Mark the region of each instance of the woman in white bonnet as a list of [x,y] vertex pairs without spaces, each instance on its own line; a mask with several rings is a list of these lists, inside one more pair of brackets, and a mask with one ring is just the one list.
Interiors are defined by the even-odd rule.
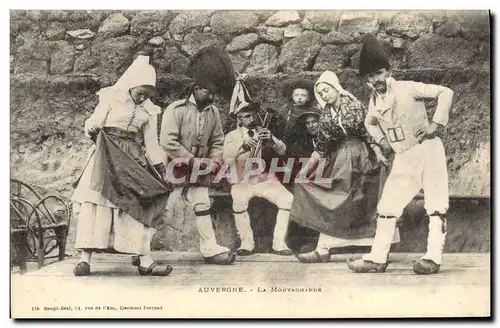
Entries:
[[[78,220],[77,233],[75,247],[83,252],[81,260],[74,268],[74,275],[79,276],[89,275],[91,270],[90,263],[93,252],[132,254],[132,265],[137,266],[140,275],[167,276],[173,269],[169,266],[160,266],[150,257],[150,242],[155,231],[151,226],[151,222],[163,215],[168,195],[168,190],[163,181],[165,156],[158,142],[157,133],[157,120],[161,109],[151,101],[156,96],[156,74],[147,56],[138,56],[122,76],[113,86],[102,89],[98,92],[99,102],[93,114],[85,123],[85,134],[95,142],[79,179],[72,199]],[[143,136],[144,146],[137,140]]]
[[[294,198],[290,218],[300,224],[321,233],[317,245],[306,245],[296,256],[302,263],[329,262],[332,249],[350,246],[370,246],[373,240],[376,224],[376,210],[379,189],[381,152],[368,134],[364,126],[365,111],[363,106],[353,95],[342,88],[335,73],[326,70],[316,82],[314,89],[316,98],[322,110],[314,152],[308,165],[313,168],[320,160],[324,160],[324,169],[321,175],[323,181],[314,179],[317,172],[309,172],[309,181],[295,183]],[[394,239],[399,242],[399,234]]]

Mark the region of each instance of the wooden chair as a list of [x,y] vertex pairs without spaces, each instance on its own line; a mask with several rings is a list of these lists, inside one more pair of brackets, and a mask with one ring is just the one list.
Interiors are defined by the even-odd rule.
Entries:
[[12,198],[10,201],[10,234],[12,250],[11,251],[11,263],[16,261],[20,268],[21,274],[24,274],[27,270],[27,260],[35,254],[37,243],[33,232],[29,227],[28,216],[34,209],[33,205],[27,200],[20,198]]
[[[22,217],[25,223],[25,227],[17,228],[25,231],[26,237],[20,232],[15,232],[16,238],[12,240],[20,244],[25,243],[24,248],[28,257],[34,257],[36,253],[38,268],[43,267],[45,259],[55,257],[50,255],[55,249],[58,249],[58,260],[61,261],[65,258],[66,241],[72,214],[68,205],[61,197],[54,195],[42,196],[30,185],[22,181],[15,179],[11,179],[11,207],[14,202],[15,221],[18,217]],[[11,222],[13,218],[11,210]]]

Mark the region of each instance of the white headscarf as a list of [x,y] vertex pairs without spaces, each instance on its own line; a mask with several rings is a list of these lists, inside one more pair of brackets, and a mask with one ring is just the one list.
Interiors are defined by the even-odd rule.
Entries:
[[[129,89],[142,85],[149,85],[156,86],[156,72],[153,66],[149,64],[150,56],[139,55],[127,69],[114,85],[103,88],[96,93],[104,102],[108,101],[112,102],[112,101],[126,97],[129,97]],[[154,105],[149,99],[142,105],[151,113],[158,113],[162,110],[156,105]]]
[[126,94],[131,88],[141,85],[150,85],[155,86],[156,82],[156,73],[154,68],[149,63],[149,56],[139,55],[118,80],[114,85],[99,90],[97,94],[101,96],[110,92],[118,93],[122,93]]
[[325,72],[321,74],[321,75],[315,83],[314,90],[315,96],[318,103],[321,107],[321,108],[325,108],[326,104],[317,92],[317,86],[321,83],[325,83],[330,85],[336,89],[339,93],[341,95],[347,96],[351,98],[353,100],[357,100],[357,98],[353,95],[347,91],[343,89],[336,74],[334,72],[330,71],[325,71]]

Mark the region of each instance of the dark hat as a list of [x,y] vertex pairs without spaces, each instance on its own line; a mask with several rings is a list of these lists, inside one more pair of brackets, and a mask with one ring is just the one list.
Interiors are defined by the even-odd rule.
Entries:
[[259,110],[261,104],[259,103],[261,102],[253,101],[249,101],[248,104],[240,108],[236,114],[235,112],[236,116],[238,113],[247,112],[255,112]]
[[303,119],[307,116],[312,115],[319,116],[317,117],[321,116],[321,110],[320,110],[316,108],[311,108],[311,109],[304,112],[300,114],[297,118],[299,121],[299,119]]
[[300,79],[293,80],[288,86],[287,90],[287,94],[291,97],[293,90],[298,89],[304,89],[308,91],[311,98],[314,96],[314,81],[302,78],[298,78]]
[[390,65],[388,61],[388,56],[381,46],[377,40],[373,35],[368,33],[363,37],[362,42],[362,47],[360,52],[359,67],[359,74],[363,76],[376,71],[382,68],[390,69]]
[[210,46],[202,49],[192,57],[186,72],[186,75],[191,78],[196,85],[207,89],[215,93],[220,92],[223,97],[227,99],[230,99],[235,83],[235,78],[236,74],[229,56],[225,50],[215,46]]

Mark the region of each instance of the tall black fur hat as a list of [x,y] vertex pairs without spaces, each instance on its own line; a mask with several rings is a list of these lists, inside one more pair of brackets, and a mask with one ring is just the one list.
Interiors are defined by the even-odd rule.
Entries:
[[230,99],[234,87],[236,82],[235,80],[236,74],[230,58],[226,51],[215,46],[210,46],[202,49],[192,57],[186,72],[186,75],[191,78],[196,85],[210,90],[215,93],[219,92],[225,99]]
[[388,56],[379,43],[375,37],[371,34],[367,33],[362,40],[362,47],[360,52],[359,67],[359,74],[363,76],[376,71],[382,68],[390,69],[390,65],[388,60]]

